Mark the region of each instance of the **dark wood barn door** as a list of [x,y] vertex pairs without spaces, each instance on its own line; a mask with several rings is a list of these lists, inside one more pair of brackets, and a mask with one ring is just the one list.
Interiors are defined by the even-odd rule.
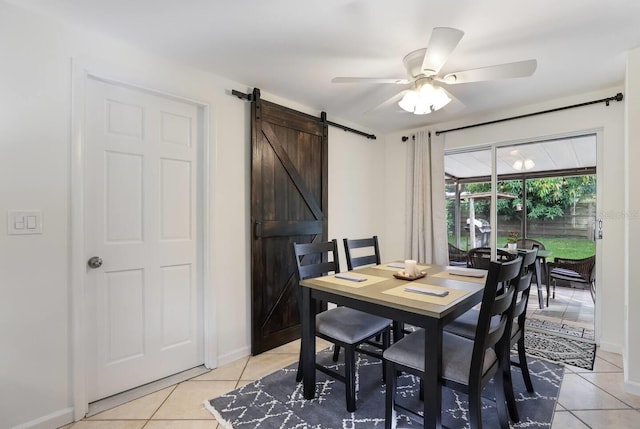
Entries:
[[326,121],[262,100],[257,89],[252,96],[252,142],[251,217],[253,229],[252,244],[252,354],[258,354],[300,337],[299,313],[296,295],[297,279],[292,242],[327,241],[327,199],[328,145]]

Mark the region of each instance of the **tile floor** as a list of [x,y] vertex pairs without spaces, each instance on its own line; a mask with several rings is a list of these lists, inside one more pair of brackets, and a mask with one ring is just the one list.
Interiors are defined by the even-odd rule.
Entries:
[[[293,342],[258,356],[243,358],[204,374],[64,427],[70,429],[221,429],[213,417],[203,406],[203,402],[297,361],[299,342]],[[551,429],[598,429],[611,428],[622,429],[639,427],[640,417],[640,397],[624,392],[623,381],[622,358],[618,355],[598,350],[593,371],[567,366]],[[530,303],[529,314],[586,327],[593,326],[593,306],[589,292],[577,289],[557,288],[556,299],[551,301],[550,307],[540,310],[537,305],[537,297],[533,291]],[[318,348],[327,345],[319,343]]]

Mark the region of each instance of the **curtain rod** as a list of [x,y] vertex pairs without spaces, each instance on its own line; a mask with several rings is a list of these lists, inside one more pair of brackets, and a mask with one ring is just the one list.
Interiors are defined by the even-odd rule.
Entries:
[[549,113],[565,110],[567,109],[581,107],[604,102],[608,107],[611,101],[616,101],[618,102],[623,100],[623,94],[618,92],[615,96],[597,100],[552,109],[536,112],[515,116],[491,121],[475,124],[460,127],[446,130],[435,131],[436,135],[449,132],[457,131],[465,129],[497,123],[517,119]]
[[[367,139],[371,139],[376,140],[376,135],[363,132],[331,121],[326,121],[326,112],[321,112],[321,118],[318,118],[319,121],[325,122],[329,125],[342,129],[343,131],[350,132],[366,137]],[[232,95],[244,100],[253,101],[253,95],[250,93],[243,93],[232,89],[231,94]]]

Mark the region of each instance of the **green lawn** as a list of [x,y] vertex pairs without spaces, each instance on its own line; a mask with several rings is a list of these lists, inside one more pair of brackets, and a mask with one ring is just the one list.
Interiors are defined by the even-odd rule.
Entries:
[[[562,237],[528,237],[539,241],[544,244],[546,250],[550,250],[552,254],[548,261],[552,261],[554,257],[558,257],[576,259],[586,258],[595,254],[595,242],[584,238]],[[464,250],[468,249],[467,244],[468,237],[461,237],[461,248]],[[498,247],[506,247],[506,237],[498,239]],[[455,237],[450,236],[449,241],[455,245]]]

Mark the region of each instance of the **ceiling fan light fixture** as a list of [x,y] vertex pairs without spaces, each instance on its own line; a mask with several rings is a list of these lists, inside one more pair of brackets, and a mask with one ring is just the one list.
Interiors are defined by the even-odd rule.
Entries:
[[403,110],[419,115],[429,114],[446,106],[451,100],[442,88],[433,86],[431,83],[425,83],[419,88],[413,89],[407,92],[398,104]]
[[514,170],[521,171],[525,171],[533,169],[535,167],[535,163],[533,160],[529,159],[521,159],[515,161],[512,166]]

